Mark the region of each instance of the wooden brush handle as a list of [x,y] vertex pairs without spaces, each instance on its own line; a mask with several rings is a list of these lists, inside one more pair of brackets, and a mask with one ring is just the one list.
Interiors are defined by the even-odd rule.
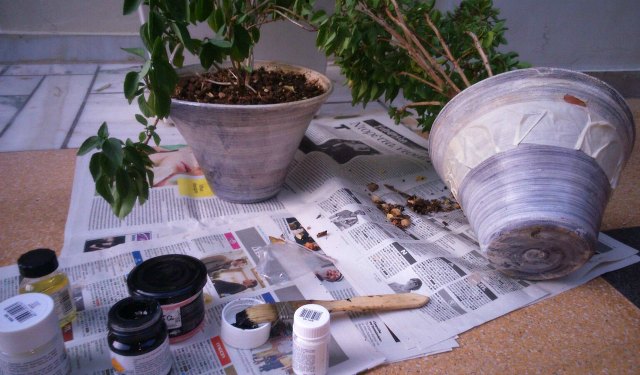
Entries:
[[326,308],[329,312],[350,311],[356,312],[371,311],[387,311],[422,307],[429,301],[429,297],[414,293],[401,293],[397,294],[379,295],[353,297],[349,299],[330,301],[319,300],[295,301],[301,305],[311,303],[320,305]]

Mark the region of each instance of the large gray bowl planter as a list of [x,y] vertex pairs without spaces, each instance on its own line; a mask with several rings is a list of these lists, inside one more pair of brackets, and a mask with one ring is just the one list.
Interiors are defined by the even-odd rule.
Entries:
[[[229,105],[200,103],[177,100],[172,101],[170,117],[191,148],[204,173],[205,177],[217,196],[227,201],[239,203],[251,203],[266,200],[276,195],[283,185],[288,168],[313,116],[331,93],[333,84],[326,76],[305,68],[271,62],[262,62],[255,65],[271,69],[279,69],[305,74],[309,80],[317,82],[326,92],[322,95],[296,102],[267,105]],[[182,75],[192,74],[198,68],[190,67],[182,71]]]
[[430,155],[435,169],[457,198],[478,238],[481,250],[496,268],[514,277],[530,279],[550,279],[567,275],[581,266],[594,254],[601,220],[612,189],[616,186],[622,169],[631,154],[635,138],[635,128],[631,112],[620,94],[603,82],[581,73],[553,68],[535,68],[508,72],[484,80],[468,88],[452,99],[439,114],[430,133]]

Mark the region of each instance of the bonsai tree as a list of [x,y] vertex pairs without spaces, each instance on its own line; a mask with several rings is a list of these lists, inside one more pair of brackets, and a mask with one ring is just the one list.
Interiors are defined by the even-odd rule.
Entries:
[[[139,70],[130,72],[125,76],[124,93],[130,104],[136,101],[141,113],[134,116],[141,126],[138,139],[124,141],[110,136],[106,122],[100,126],[97,135],[89,137],[78,150],[78,156],[97,149],[90,159],[90,171],[95,182],[97,193],[110,204],[115,215],[122,218],[130,213],[136,202],[143,204],[148,199],[149,189],[153,184],[152,162],[149,157],[155,150],[149,145],[151,141],[159,146],[160,138],[156,130],[159,121],[169,116],[172,97],[178,92],[180,80],[176,69],[183,66],[185,52],[196,55],[205,71],[211,68],[221,69],[220,64],[229,61],[229,67],[224,69],[226,80],[204,79],[215,86],[232,86],[240,92],[255,93],[249,78],[255,73],[253,67],[253,48],[260,38],[260,28],[264,24],[280,20],[288,20],[306,29],[313,29],[311,24],[323,21],[326,16],[323,11],[313,11],[314,0],[124,0],[123,14],[135,12],[144,3],[148,8],[148,20],[140,27],[140,36],[146,49],[124,49],[142,58],[144,62]],[[191,36],[188,26],[206,23],[212,32],[210,36],[200,39]]]
[[499,47],[504,44],[505,21],[498,18],[499,11],[494,8],[491,0],[462,0],[454,11],[444,14],[434,7],[436,0],[337,0],[335,14],[322,21],[316,42],[328,55],[332,53],[351,87],[353,103],[366,103],[380,99],[389,104],[401,93],[410,102],[399,107],[390,105],[390,114],[397,122],[409,115],[416,115],[418,123],[425,131],[430,129],[433,122],[444,105],[459,92],[470,85],[494,74],[524,67],[518,60],[515,52],[500,52]]

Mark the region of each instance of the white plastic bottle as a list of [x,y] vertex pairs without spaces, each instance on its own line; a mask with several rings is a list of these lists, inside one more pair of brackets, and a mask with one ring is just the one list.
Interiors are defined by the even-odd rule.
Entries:
[[328,370],[329,356],[328,346],[330,338],[330,315],[327,309],[319,305],[313,304],[308,304],[297,309],[294,315],[293,326],[293,342],[292,365],[294,373],[300,375],[321,375],[326,374]]
[[0,374],[7,375],[66,375],[71,371],[69,358],[66,351],[53,300],[50,296],[40,293],[28,293],[15,296],[0,303]]

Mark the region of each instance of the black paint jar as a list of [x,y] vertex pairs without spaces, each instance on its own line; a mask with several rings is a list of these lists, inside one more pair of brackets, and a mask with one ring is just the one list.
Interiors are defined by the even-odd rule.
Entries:
[[202,289],[206,283],[207,277],[206,267],[203,262],[196,258],[186,255],[172,254],[151,258],[143,262],[134,268],[127,277],[127,284],[130,295],[152,298],[160,303],[163,313],[163,317],[168,329],[169,338],[171,345],[185,340],[196,334],[204,323],[204,299]]
[[127,297],[113,305],[108,314],[108,341],[112,365],[117,374],[156,375],[169,374],[173,365],[166,325],[162,317],[162,311],[158,302],[154,299],[135,297]]

